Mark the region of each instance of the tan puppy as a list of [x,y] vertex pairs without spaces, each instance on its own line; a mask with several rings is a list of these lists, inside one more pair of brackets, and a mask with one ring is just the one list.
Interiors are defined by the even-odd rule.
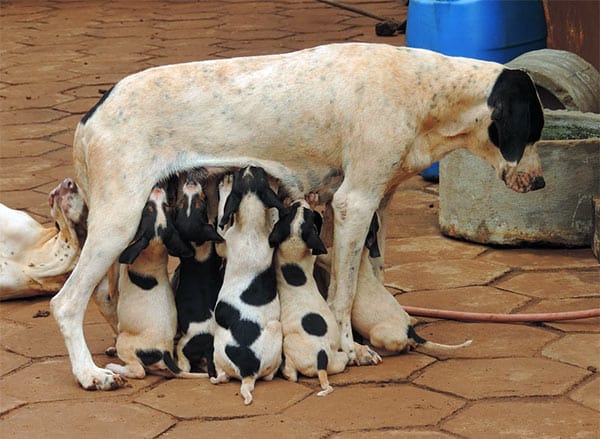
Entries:
[[124,250],[119,259],[121,263],[119,278],[119,296],[117,308],[118,319],[117,354],[126,365],[107,364],[106,368],[122,376],[140,379],[145,377],[146,370],[157,371],[167,370],[173,375],[184,378],[195,378],[208,377],[208,374],[197,374],[181,371],[173,359],[172,355],[177,327],[177,315],[174,294],[169,282],[167,268],[168,252],[174,256],[189,257],[193,256],[193,251],[180,238],[170,219],[167,204],[167,195],[163,188],[156,186],[153,190],[143,211],[140,225],[134,241]]
[[63,285],[78,259],[80,251],[86,236],[88,211],[77,185],[68,177],[49,194],[49,202],[51,210],[51,216],[55,222],[55,227],[44,227],[24,212],[11,209],[0,203],[0,300],[20,298],[56,293]]

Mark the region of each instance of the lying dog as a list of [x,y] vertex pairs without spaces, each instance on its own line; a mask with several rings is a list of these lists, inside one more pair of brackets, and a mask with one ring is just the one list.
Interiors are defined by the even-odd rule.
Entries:
[[[370,343],[380,355],[391,355],[403,352],[420,346],[428,350],[447,351],[459,349],[471,345],[472,341],[468,340],[463,343],[455,345],[442,344],[429,341],[418,335],[413,326],[413,320],[404,310],[400,304],[386,288],[376,274],[370,258],[379,256],[379,248],[376,236],[378,225],[377,217],[374,215],[367,238],[365,248],[362,253],[358,276],[357,291],[351,313],[351,318],[353,329]],[[324,254],[318,257],[317,262],[318,266],[329,273],[331,266],[331,260]]]
[[55,222],[55,227],[45,228],[25,212],[11,209],[0,203],[0,277],[0,300],[20,298],[56,293],[61,288],[77,261],[86,235],[87,208],[75,182],[68,177],[49,194],[49,202],[51,210],[51,216]]
[[[77,180],[89,205],[88,236],[77,265],[61,292],[52,299],[52,310],[64,336],[76,379],[87,389],[113,389],[116,376],[94,364],[81,329],[82,316],[92,291],[135,234],[141,211],[154,183],[176,172],[200,166],[209,167],[261,166],[287,188],[292,199],[300,198],[304,193],[318,192],[325,203],[330,199],[335,219],[330,302],[339,325],[341,347],[352,359],[356,357],[351,329],[351,313],[362,249],[373,212],[378,211],[382,224],[378,242],[384,243],[387,204],[399,183],[416,174],[455,149],[466,148],[488,162],[507,186],[521,193],[544,186],[537,154],[532,144],[538,140],[544,123],[541,105],[531,78],[522,71],[510,70],[499,64],[471,59],[447,57],[427,50],[363,43],[327,45],[286,54],[187,63],[152,68],[120,80],[83,118],[75,131],[74,158]],[[134,167],[136,172],[119,172]]]
[[121,263],[118,288],[119,296],[117,308],[118,320],[118,333],[116,345],[117,354],[125,365],[110,363],[105,367],[121,376],[140,379],[145,377],[147,370],[167,371],[176,376],[184,378],[194,378],[207,377],[207,374],[199,374],[187,373],[179,369],[172,356],[174,340],[177,324],[177,317],[174,296],[169,283],[167,268],[168,252],[175,256],[184,257],[193,257],[193,252],[180,238],[169,216],[166,191],[157,185],[153,190],[143,210],[140,224],[134,240],[123,252],[119,259]]
[[[328,252],[319,236],[321,225],[321,218],[319,214],[311,210],[305,200],[300,200],[288,208],[276,224],[269,238],[270,245],[277,248],[275,255],[278,291],[281,307],[281,321],[283,333],[283,344],[284,364],[281,371],[288,380],[297,381],[297,372],[310,377],[318,376],[322,390],[316,395],[325,396],[333,391],[328,380],[328,375],[342,372],[348,363],[348,354],[339,350],[339,330],[334,316],[319,291],[312,275],[316,256]],[[357,346],[357,352],[364,351],[364,362],[377,364],[380,360],[379,356],[371,352],[364,346]]]
[[210,381],[215,384],[228,381],[231,376],[242,381],[240,392],[246,404],[251,404],[255,381],[259,378],[272,379],[281,362],[282,340],[281,325],[279,321],[280,309],[275,274],[272,264],[273,250],[268,243],[272,226],[269,208],[275,207],[280,210],[284,207],[269,186],[264,169],[250,167],[242,169],[234,174],[232,189],[225,204],[223,217],[219,225],[228,224],[233,215],[233,224],[225,233],[227,261],[223,283],[215,310],[216,329],[214,340],[214,361],[218,376]]
[[215,328],[214,311],[219,291],[222,285],[221,258],[216,254],[214,243],[223,242],[223,238],[219,236],[208,220],[208,206],[199,179],[188,174],[183,185],[182,196],[176,207],[174,224],[181,238],[192,246],[195,254],[191,257],[182,257],[172,279],[177,311],[178,329],[182,335],[177,345],[177,356],[179,369],[187,372],[205,360],[209,376],[216,377],[216,373],[213,360],[213,345]]

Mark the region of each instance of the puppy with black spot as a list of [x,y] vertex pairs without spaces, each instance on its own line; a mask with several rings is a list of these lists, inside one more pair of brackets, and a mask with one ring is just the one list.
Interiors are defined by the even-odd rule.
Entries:
[[201,363],[205,361],[209,376],[215,377],[216,373],[213,360],[213,344],[215,327],[214,310],[223,279],[221,268],[222,260],[216,253],[214,244],[225,241],[208,221],[208,205],[199,176],[194,172],[182,177],[184,181],[181,198],[176,206],[174,224],[181,238],[192,246],[194,254],[190,257],[182,257],[172,279],[177,311],[178,329],[182,335],[177,345],[177,360],[179,368],[187,373],[191,370],[197,371]]
[[172,354],[177,325],[177,315],[173,291],[169,282],[167,268],[168,253],[181,257],[192,257],[193,253],[190,247],[182,241],[171,220],[165,189],[157,185],[153,189],[143,210],[138,230],[133,241],[122,253],[118,259],[121,264],[118,283],[119,297],[117,308],[118,322],[118,333],[116,345],[117,355],[126,365],[110,363],[105,367],[121,376],[140,379],[145,377],[147,371],[165,371],[178,377],[187,378],[207,377],[207,374],[195,374],[181,371],[174,360]]
[[299,373],[311,377],[317,376],[322,389],[317,395],[324,396],[334,391],[328,380],[328,374],[342,373],[348,362],[348,355],[339,349],[339,330],[332,312],[318,290],[312,274],[316,256],[328,252],[319,235],[322,224],[321,216],[309,208],[307,201],[299,200],[287,208],[275,226],[269,238],[270,245],[277,248],[275,256],[279,299],[281,303],[281,321],[283,332],[283,346],[284,362],[282,369],[283,376],[291,381],[297,381]]
[[277,293],[276,277],[273,265],[273,249],[269,244],[269,235],[272,228],[270,208],[276,207],[280,212],[284,206],[269,186],[266,174],[262,168],[248,167],[234,173],[231,192],[226,201],[219,227],[228,224],[233,216],[233,224],[225,233],[227,262],[225,270],[223,285],[220,291],[215,311],[216,328],[214,342],[214,359],[217,377],[210,380],[215,384],[227,382],[231,376],[242,381],[240,392],[246,405],[252,402],[252,393],[257,378],[272,379],[281,364],[282,338],[280,315],[280,305]]

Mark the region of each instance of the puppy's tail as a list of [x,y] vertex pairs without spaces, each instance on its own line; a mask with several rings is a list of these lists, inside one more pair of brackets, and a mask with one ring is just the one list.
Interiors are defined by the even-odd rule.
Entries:
[[316,394],[320,397],[325,396],[333,392],[333,388],[330,384],[328,380],[327,368],[328,366],[328,359],[327,354],[324,350],[320,350],[317,355],[317,374],[322,390]]
[[255,377],[244,377],[240,388],[240,392],[244,400],[244,405],[248,405],[252,403],[253,399],[252,391],[254,390],[255,381]]
[[210,376],[206,373],[199,373],[185,372],[180,369],[177,364],[174,360],[170,351],[163,351],[163,360],[168,369],[175,377],[179,378],[194,379],[203,378],[207,378]]
[[421,346],[427,349],[435,350],[440,351],[449,351],[463,348],[468,346],[472,344],[472,340],[468,340],[463,343],[454,345],[450,345],[437,343],[429,341],[423,338],[417,334],[413,326],[409,324],[407,332],[407,336],[409,340],[413,346]]

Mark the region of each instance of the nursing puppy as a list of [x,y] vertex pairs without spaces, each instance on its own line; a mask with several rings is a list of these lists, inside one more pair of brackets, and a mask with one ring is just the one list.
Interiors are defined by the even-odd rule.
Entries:
[[[349,361],[348,354],[339,350],[339,330],[333,314],[319,291],[312,275],[316,256],[328,252],[319,236],[322,223],[320,215],[309,208],[308,203],[302,199],[288,207],[275,226],[269,238],[270,245],[277,248],[275,255],[275,263],[279,298],[281,302],[281,321],[283,333],[283,344],[284,364],[281,371],[288,380],[297,381],[297,372],[310,377],[318,376],[322,390],[316,395],[325,396],[333,391],[328,380],[328,374],[342,373]],[[377,364],[381,360],[376,354],[366,351],[366,362]],[[364,346],[357,346],[356,351],[360,353]]]
[[216,373],[213,360],[213,346],[215,326],[214,311],[219,291],[222,285],[223,277],[221,268],[222,260],[216,253],[214,244],[225,241],[217,233],[208,220],[208,204],[199,179],[196,175],[190,174],[183,177],[185,181],[182,188],[182,196],[175,209],[174,225],[182,239],[190,244],[194,252],[193,257],[182,257],[172,279],[177,311],[178,329],[182,335],[177,344],[177,360],[179,368],[186,372],[197,369],[201,362],[205,361],[209,376],[215,377]]
[[0,300],[22,298],[56,293],[61,288],[77,261],[86,236],[87,228],[86,222],[88,210],[78,187],[72,179],[67,178],[49,193],[50,214],[55,223],[54,227],[44,227],[23,211],[11,209],[0,203]]
[[[506,186],[520,193],[544,187],[539,159],[535,147],[543,126],[543,114],[533,81],[527,73],[489,62],[445,56],[427,50],[368,43],[329,44],[292,53],[205,61],[156,67],[131,75],[118,82],[82,119],[75,132],[73,152],[77,181],[90,208],[87,239],[71,277],[50,305],[65,339],[74,375],[85,389],[107,389],[118,387],[117,377],[94,364],[80,325],[92,291],[135,234],[141,211],[155,181],[189,168],[260,166],[280,182],[294,200],[310,192],[318,192],[325,203],[331,200],[334,221],[332,280],[329,301],[339,326],[341,348],[355,360],[351,316],[362,249],[373,213],[377,210],[382,222],[379,241],[384,242],[387,206],[398,185],[457,148],[465,148],[490,163]],[[134,167],[135,172],[120,172]]]
[[281,362],[282,340],[281,325],[279,321],[280,309],[273,263],[273,250],[269,244],[269,236],[272,226],[269,208],[276,207],[279,211],[284,207],[269,186],[264,169],[249,167],[240,170],[234,174],[232,188],[225,204],[223,218],[218,225],[225,226],[234,217],[233,224],[225,233],[227,261],[223,284],[219,294],[215,312],[216,328],[214,342],[214,359],[217,377],[210,380],[215,384],[228,381],[231,376],[242,381],[240,392],[246,404],[251,404],[255,381],[259,378],[272,379]]
[[126,365],[109,363],[105,367],[121,376],[140,379],[145,377],[147,371],[165,371],[181,378],[200,378],[208,375],[187,373],[180,370],[173,359],[172,354],[177,325],[177,316],[173,292],[169,283],[167,268],[168,252],[174,256],[185,257],[193,256],[192,250],[182,241],[172,223],[169,210],[166,191],[161,187],[155,185],[142,212],[142,218],[133,242],[124,250],[119,259],[121,263],[118,286],[119,298],[117,307],[118,321],[118,333],[116,347],[118,356]]
[[[353,304],[351,316],[353,329],[370,343],[375,350],[382,355],[391,355],[403,352],[418,347],[436,351],[447,351],[459,349],[471,345],[472,341],[468,340],[463,343],[455,345],[440,344],[426,340],[418,335],[413,326],[413,320],[394,297],[386,288],[375,272],[371,260],[379,256],[379,248],[377,238],[378,220],[376,214],[372,220],[365,246],[361,256],[361,262],[359,268],[357,293]],[[330,261],[326,256],[320,256],[317,263],[322,268],[329,271]]]

